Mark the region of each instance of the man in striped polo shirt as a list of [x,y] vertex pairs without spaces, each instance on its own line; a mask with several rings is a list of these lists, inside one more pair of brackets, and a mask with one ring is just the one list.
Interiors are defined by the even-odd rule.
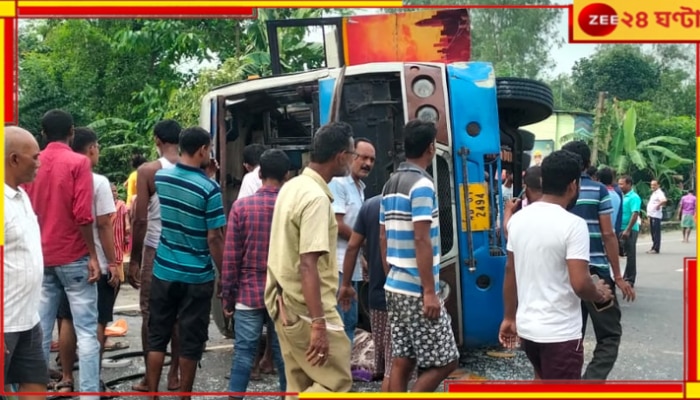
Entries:
[[570,211],[587,221],[590,239],[590,259],[589,268],[591,275],[597,275],[606,282],[613,292],[613,299],[603,304],[584,301],[582,306],[583,318],[583,333],[585,334],[587,319],[590,314],[597,341],[593,356],[583,375],[582,379],[605,380],[614,366],[618,353],[622,333],[621,320],[621,310],[615,294],[615,285],[621,290],[625,300],[633,301],[635,297],[634,289],[622,277],[619,260],[619,245],[614,230],[614,222],[612,218],[613,209],[608,190],[603,184],[595,181],[585,172],[591,165],[591,150],[583,141],[572,141],[561,148],[579,156],[583,164],[579,197],[575,205]]
[[405,160],[384,186],[382,203],[380,209],[380,226],[381,250],[389,266],[385,287],[391,329],[393,358],[389,388],[390,392],[406,392],[408,387],[408,379],[415,366],[422,370],[411,391],[416,392],[433,392],[448,375],[458,366],[459,353],[451,327],[451,319],[438,295],[440,251],[438,204],[432,177],[425,170],[431,164],[436,152],[435,143],[437,132],[433,123],[414,120],[405,125],[404,133]]
[[214,293],[215,267],[221,269],[223,254],[223,229],[225,220],[220,187],[203,172],[210,164],[211,137],[207,131],[198,127],[184,129],[180,136],[179,143],[181,158],[174,168],[161,170],[156,173],[155,184],[161,207],[162,229],[154,263],[150,300],[150,316],[149,320],[147,380],[149,392],[157,392],[166,349],[177,320],[180,339],[181,392],[192,392],[197,364],[200,360],[207,340],[212,297]]

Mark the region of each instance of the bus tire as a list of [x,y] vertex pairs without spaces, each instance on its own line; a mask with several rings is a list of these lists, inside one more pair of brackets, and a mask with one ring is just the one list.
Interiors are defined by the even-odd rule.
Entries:
[[552,115],[554,106],[552,90],[545,84],[541,82],[529,79],[521,78],[496,78],[499,115],[507,121],[510,126],[519,127],[528,125],[543,121]]
[[513,149],[515,144],[515,139],[512,134],[513,133],[506,130],[502,128],[504,127],[501,127],[500,132],[500,140],[501,146],[505,146],[511,149]]
[[533,150],[535,143],[536,138],[534,134],[531,132],[523,129],[519,129],[518,131],[522,139],[522,150],[525,151],[529,151]]

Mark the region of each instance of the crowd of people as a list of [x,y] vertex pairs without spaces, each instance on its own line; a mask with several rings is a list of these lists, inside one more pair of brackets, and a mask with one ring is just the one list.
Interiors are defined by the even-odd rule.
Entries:
[[[207,340],[212,297],[220,297],[225,315],[234,319],[234,352],[227,391],[231,399],[243,398],[251,379],[261,371],[278,370],[280,392],[346,392],[352,388],[351,354],[358,317],[358,283],[367,278],[375,360],[383,391],[413,392],[432,392],[457,368],[460,355],[439,285],[440,249],[439,210],[435,185],[427,170],[435,157],[437,129],[431,122],[409,121],[403,131],[405,159],[392,174],[381,194],[365,200],[363,181],[372,171],[377,156],[372,141],[355,136],[350,125],[338,121],[322,126],[313,137],[308,165],[295,177],[286,152],[252,143],[243,150],[245,173],[238,197],[226,217],[209,132],[199,127],[183,128],[174,120],[159,121],[152,132],[159,159],[135,158],[126,203],[118,199],[115,186],[93,170],[99,161],[98,136],[88,128],[74,126],[71,115],[58,109],[45,113],[40,125],[48,146],[41,151],[33,134],[19,127],[5,127],[5,383],[18,385],[19,392],[74,391],[72,371],[68,367],[52,381],[49,354],[54,325],[58,320],[60,365],[71,366],[78,352],[80,393],[106,392],[100,377],[101,354],[121,280],[124,254],[131,252],[125,279],[139,291],[142,319],[141,336],[146,368],[145,378],[132,387],[136,391],[158,393],[168,344],[172,350],[166,389],[191,393]],[[525,172],[523,195],[505,201],[503,233],[508,237],[504,292],[505,312],[498,338],[506,348],[521,345],[532,363],[536,379],[606,379],[616,360],[622,332],[616,287],[625,300],[633,301],[641,201],[627,175],[614,184],[614,170],[590,171],[590,150],[584,142],[570,142]],[[584,372],[582,337],[589,315],[596,334],[596,352]],[[695,196],[685,196],[678,215],[688,233],[694,226]],[[646,214],[655,219],[667,200],[656,181]],[[660,231],[652,220],[653,253],[659,253]],[[258,353],[264,330],[267,334],[264,356]],[[628,257],[624,275],[620,266],[620,256]]]
[[[79,391],[96,393],[106,391],[100,377],[101,359],[105,343],[105,327],[112,319],[112,313],[120,282],[120,268],[125,250],[125,237],[130,227],[125,204],[118,199],[116,188],[103,176],[93,172],[99,161],[99,146],[97,136],[91,129],[74,127],[72,115],[60,110],[51,110],[41,120],[42,133],[48,145],[40,152],[36,138],[27,130],[14,126],[5,127],[5,231],[4,284],[5,385],[18,384],[20,392],[45,392],[49,389],[65,392],[74,392],[72,368],[63,368],[62,373],[49,370],[49,356],[54,326],[58,320],[59,334],[59,360],[62,365],[73,365],[77,354],[80,372]],[[40,396],[23,396],[29,398],[44,398]]]
[[[211,158],[211,134],[198,127],[183,129],[172,119],[156,124],[153,137],[159,157],[156,161],[134,160],[135,173],[127,180],[127,203],[117,199],[115,186],[93,170],[100,160],[97,134],[86,127],[74,127],[72,115],[57,109],[44,114],[41,124],[47,145],[41,152],[35,136],[20,127],[6,127],[6,282],[19,282],[5,288],[5,302],[6,382],[20,391],[41,392],[47,389],[94,394],[108,390],[100,378],[101,354],[121,279],[124,252],[131,252],[126,280],[139,291],[143,319],[142,336],[146,370],[145,378],[132,389],[157,393],[168,343],[173,356],[167,380],[168,389],[191,393],[197,368],[207,341],[212,296],[219,295],[224,311],[234,319],[236,336],[228,391],[243,394],[256,367],[269,361],[280,374],[280,391],[349,391],[352,384],[350,361],[353,333],[358,320],[356,285],[368,273],[372,286],[373,324],[386,348],[376,353],[385,365],[385,390],[407,390],[408,379],[417,375],[414,390],[431,391],[455,368],[459,356],[447,314],[438,295],[439,247],[435,190],[425,169],[435,155],[435,125],[415,121],[405,126],[407,159],[394,175],[384,194],[365,203],[363,179],[371,172],[376,156],[371,141],[354,137],[350,125],[331,122],[315,134],[309,163],[297,177],[290,179],[290,162],[285,152],[253,144],[244,150],[245,177],[238,197],[226,219],[220,188],[213,178],[219,166]],[[48,368],[54,326],[58,320],[60,365],[73,365],[77,352],[80,384],[74,387],[71,367],[58,374]],[[415,250],[410,249],[410,223],[400,216],[408,213],[417,225]],[[266,324],[268,348],[260,363],[257,348]],[[215,268],[220,269],[221,287],[215,286]],[[412,329],[417,324],[439,329]],[[367,237],[374,245],[364,246]]]

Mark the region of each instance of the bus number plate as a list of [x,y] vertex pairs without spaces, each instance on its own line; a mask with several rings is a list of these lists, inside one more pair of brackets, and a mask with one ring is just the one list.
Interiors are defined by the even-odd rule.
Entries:
[[[471,227],[472,231],[482,231],[490,229],[490,215],[488,188],[487,183],[473,183],[468,185],[471,201],[469,204],[471,221]],[[462,216],[462,231],[467,232],[467,212],[466,208],[467,202],[467,197],[464,192],[464,185],[460,185],[460,201]]]

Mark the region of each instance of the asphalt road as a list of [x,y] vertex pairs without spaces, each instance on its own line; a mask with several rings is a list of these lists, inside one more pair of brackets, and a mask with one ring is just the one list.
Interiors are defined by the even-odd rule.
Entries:
[[[609,378],[613,380],[682,380],[684,375],[684,359],[683,292],[684,288],[683,257],[695,257],[695,234],[689,244],[680,242],[680,232],[663,232],[661,254],[651,255],[644,253],[650,248],[650,238],[644,235],[638,239],[638,277],[636,286],[637,300],[633,303],[623,303],[623,336],[617,363]],[[464,378],[495,380],[527,380],[532,378],[531,366],[522,352],[516,351],[514,358],[494,358],[486,355],[486,348],[469,351],[460,370]],[[233,353],[232,340],[224,339],[212,321],[209,329],[210,339],[196,379],[194,390],[198,392],[212,392],[225,391],[228,384],[227,378]],[[127,320],[129,330],[126,336],[109,340],[127,343],[130,348],[105,353],[109,356],[141,350],[140,331],[141,318],[138,312],[138,292],[125,283],[116,304],[115,317]],[[103,379],[107,382],[144,371],[143,362],[139,357],[129,359],[127,366],[103,368]],[[276,376],[268,375],[261,381],[252,381],[248,391],[257,392],[278,391]],[[590,359],[595,343],[592,328],[590,324],[584,343],[586,362]],[[355,383],[353,391],[379,391],[379,382]],[[112,385],[114,391],[129,391],[133,380]],[[165,390],[164,380],[160,390]]]

